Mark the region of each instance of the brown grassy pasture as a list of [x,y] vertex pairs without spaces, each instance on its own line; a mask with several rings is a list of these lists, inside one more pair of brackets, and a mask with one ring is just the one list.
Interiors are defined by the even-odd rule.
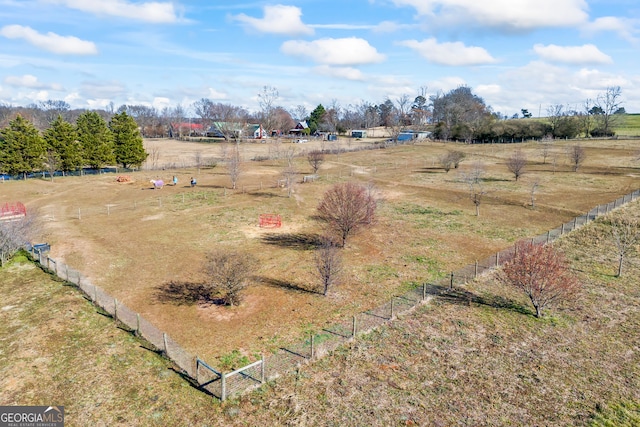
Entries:
[[[444,296],[312,364],[301,367],[297,375],[283,376],[257,391],[223,404],[196,390],[170,370],[170,364],[142,347],[141,343],[100,314],[74,288],[61,284],[23,260],[0,269],[0,314],[0,398],[5,405],[65,405],[67,425],[186,426],[423,426],[471,425],[476,426],[538,425],[543,426],[632,426],[640,423],[640,336],[640,297],[637,280],[640,270],[637,257],[622,278],[615,278],[616,261],[605,218],[587,225],[555,242],[567,255],[585,287],[578,300],[553,309],[544,319],[536,319],[525,297],[497,284],[490,275]],[[640,201],[616,211],[615,215],[640,218]]]
[[[565,148],[571,143],[556,142],[552,148],[557,161],[543,164],[538,143],[518,144],[530,159],[526,174],[516,183],[504,164],[516,145],[460,145],[428,142],[392,148],[329,155],[320,172],[320,181],[297,185],[291,199],[284,188],[274,187],[286,160],[251,161],[255,157],[282,154],[289,148],[310,149],[308,144],[242,144],[244,168],[237,191],[231,191],[223,162],[221,145],[147,140],[149,151],[155,153],[157,171],[148,164],[142,172],[130,173],[133,183],[116,183],[114,175],[57,178],[52,182],[38,179],[0,184],[0,201],[21,201],[43,219],[43,239],[52,244],[51,257],[64,261],[169,334],[191,352],[213,362],[236,349],[251,357],[298,339],[306,331],[377,305],[402,290],[483,258],[523,237],[539,234],[600,203],[609,201],[638,187],[640,171],[633,155],[636,150],[634,141],[584,141],[588,159],[576,174],[566,162]],[[315,236],[324,230],[312,217],[320,196],[331,184],[349,179],[374,184],[382,197],[376,225],[351,239],[345,250],[346,279],[325,298],[317,293],[312,273],[312,249]],[[171,282],[187,287],[202,280],[201,265],[205,252],[218,244],[238,247],[259,257],[260,266],[240,308],[191,303],[181,294],[169,299],[159,289]],[[462,175],[469,173],[482,163],[485,195],[477,218]],[[462,150],[468,156],[459,169],[444,173],[437,160],[448,149]],[[259,213],[282,214],[282,229],[259,229]],[[179,176],[179,185],[151,191],[149,180],[159,178],[169,183],[173,174]],[[196,152],[200,159],[218,160],[218,166],[193,168]],[[294,161],[301,176],[312,172],[303,156]],[[535,210],[529,205],[532,182],[538,181]],[[187,185],[191,175],[199,178],[196,189]],[[185,164],[186,169],[166,169]]]

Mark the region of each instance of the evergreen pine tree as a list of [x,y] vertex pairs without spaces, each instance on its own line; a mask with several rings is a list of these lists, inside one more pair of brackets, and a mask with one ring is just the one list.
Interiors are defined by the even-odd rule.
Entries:
[[54,156],[59,163],[58,168],[66,172],[79,169],[83,163],[82,152],[75,127],[70,123],[64,120],[60,114],[58,117],[53,121],[48,129],[44,133],[44,138],[47,144],[47,148],[50,152],[49,157]]
[[83,162],[93,168],[98,169],[107,164],[112,164],[115,160],[113,148],[113,136],[104,119],[96,111],[87,111],[78,117],[76,126],[81,148],[82,148]]
[[109,124],[109,127],[114,137],[114,152],[116,162],[124,168],[128,168],[132,166],[139,167],[146,159],[148,155],[143,146],[143,140],[135,120],[124,111],[113,116]]
[[320,103],[311,113],[308,122],[311,134],[314,134],[318,129],[326,113],[326,109]]
[[3,172],[11,174],[25,174],[36,171],[42,170],[43,166],[46,147],[44,140],[34,125],[19,114],[14,120],[10,121],[8,126],[0,131],[0,162]]

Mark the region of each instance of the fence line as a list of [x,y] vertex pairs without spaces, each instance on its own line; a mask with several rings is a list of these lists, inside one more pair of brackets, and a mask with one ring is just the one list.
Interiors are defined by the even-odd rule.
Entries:
[[[224,187],[213,189],[195,188],[175,194],[166,194],[161,189],[153,190],[158,197],[150,197],[132,202],[128,201],[118,202],[97,206],[67,206],[51,214],[54,219],[75,219],[82,220],[92,216],[101,215],[113,215],[145,209],[164,209],[169,208],[178,209],[191,207],[195,204],[200,205],[209,205],[216,204],[222,198],[238,194],[254,193],[263,191],[270,192],[286,186],[284,180],[275,179],[248,184],[239,183],[236,189]],[[311,175],[298,174],[297,185],[312,182],[318,179],[324,179],[328,181],[361,175],[368,174],[374,177],[382,171],[417,169],[423,169],[437,167],[437,160],[434,158],[410,159],[391,162],[381,162],[364,165],[344,165],[337,163],[337,167],[317,175]],[[364,148],[368,150],[382,148],[377,146]],[[330,150],[325,150],[326,153],[340,154]],[[363,148],[344,151],[359,151]],[[310,180],[311,176],[317,177]]]
[[[72,270],[66,265],[47,256],[41,251],[31,247],[32,257],[53,274],[77,286],[96,305],[150,344],[152,348],[172,361],[183,373],[201,389],[224,401],[229,397],[247,392],[278,376],[293,372],[303,364],[326,355],[345,343],[356,338],[358,334],[367,333],[395,319],[398,315],[405,314],[447,290],[463,285],[483,274],[500,266],[515,251],[513,246],[452,272],[446,277],[432,283],[427,282],[401,295],[397,295],[377,307],[324,327],[318,332],[313,332],[305,339],[286,347],[282,347],[272,354],[248,365],[228,373],[215,369],[204,361],[186,351],[174,340],[138,314],[97,286],[92,284],[77,271]],[[531,239],[534,243],[549,243],[599,217],[640,197],[640,188],[611,202],[595,207],[585,214]]]
[[[300,365],[324,356],[343,344],[356,338],[358,334],[367,333],[393,320],[399,315],[405,314],[434,297],[454,287],[463,285],[483,274],[500,266],[514,252],[514,245],[481,260],[452,272],[446,277],[434,282],[427,282],[401,295],[394,296],[390,300],[375,308],[323,328],[318,332],[312,333],[308,338],[289,346],[281,348],[275,353],[263,359],[262,367],[265,371],[266,381],[286,373],[293,373]],[[600,205],[566,223],[541,235],[533,237],[532,241],[538,243],[549,243],[601,216],[625,204],[640,198],[640,188],[609,203]]]

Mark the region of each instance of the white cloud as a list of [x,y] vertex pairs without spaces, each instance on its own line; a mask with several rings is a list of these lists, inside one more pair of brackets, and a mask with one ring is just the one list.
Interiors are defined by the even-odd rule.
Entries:
[[618,34],[619,37],[632,42],[638,41],[638,39],[635,35],[640,33],[640,21],[630,19],[614,17],[608,16],[610,17],[601,17],[587,24],[583,27],[583,31],[589,34],[593,34],[601,32],[612,32]]
[[27,74],[22,76],[8,76],[4,78],[4,82],[8,85],[16,87],[21,87],[33,89],[47,89],[51,90],[60,91],[64,88],[59,84],[55,83],[51,84],[40,82],[37,77],[32,75]]
[[365,79],[363,73],[359,70],[352,67],[333,67],[326,65],[315,67],[314,71],[321,75],[338,78],[355,81],[362,81]]
[[412,24],[400,24],[396,22],[390,21],[383,21],[378,24],[373,28],[374,32],[381,33],[389,33],[396,32],[402,30],[406,30],[411,29],[416,26]]
[[115,81],[97,81],[95,82],[83,82],[81,85],[81,91],[82,95],[88,98],[94,98],[100,101],[104,99],[111,99],[124,98],[127,93],[127,88],[119,82]]
[[208,94],[207,98],[215,100],[220,100],[227,99],[228,95],[225,93],[218,91],[213,88],[208,88]]
[[98,53],[97,47],[93,42],[85,41],[73,36],[63,36],[50,32],[46,34],[42,34],[28,27],[17,25],[8,25],[0,28],[0,35],[10,39],[23,39],[29,43],[41,49],[57,54],[86,55],[93,55]]
[[152,2],[134,3],[124,0],[45,0],[51,3],[57,4],[61,4],[69,8],[98,15],[102,15],[118,17],[153,23],[173,23],[181,20],[173,2]]
[[437,64],[453,66],[463,66],[489,64],[497,62],[484,48],[472,46],[466,46],[461,42],[449,42],[439,43],[434,37],[420,42],[416,40],[406,40],[398,43],[416,51],[423,57],[429,61]]
[[310,42],[298,40],[293,40],[282,43],[281,50],[284,54],[301,57],[306,57],[319,64],[343,66],[349,66],[382,62],[386,59],[385,55],[381,54],[365,40],[360,38],[353,37],[349,38],[326,38],[315,40]]
[[500,85],[496,84],[488,84],[486,85],[479,85],[475,87],[474,92],[476,92],[480,97],[494,96],[501,93],[502,89]]
[[541,61],[533,61],[524,66],[512,69],[499,77],[503,89],[500,94],[492,96],[489,103],[498,111],[509,112],[508,105],[523,108],[527,108],[537,116],[539,110],[543,116],[548,106],[557,104],[566,105],[571,109],[580,110],[587,99],[594,99],[611,86],[621,86],[625,100],[629,99],[627,89],[631,89],[635,86],[630,80],[622,75],[609,73],[594,69],[586,68],[575,71],[563,66],[554,65]]
[[301,19],[302,13],[301,9],[295,6],[277,5],[263,7],[264,17],[260,18],[251,17],[244,14],[237,15],[232,18],[243,23],[248,27],[263,33],[290,35],[310,35],[314,33],[314,29],[303,23]]
[[428,88],[434,92],[440,91],[445,93],[453,89],[455,89],[461,86],[467,85],[467,82],[463,78],[455,76],[448,77],[444,77],[440,79],[431,81],[428,84]]
[[574,64],[604,64],[613,63],[612,58],[601,51],[594,45],[590,44],[579,46],[560,46],[552,44],[548,45],[536,44],[533,49],[536,54],[546,61]]
[[165,108],[173,106],[172,105],[172,103],[170,99],[166,97],[154,97],[152,104],[152,106],[160,111],[161,111]]
[[104,109],[108,107],[112,101],[112,99],[108,98],[104,98],[102,99],[87,99],[86,101],[86,105],[87,105],[89,109]]
[[71,106],[75,108],[85,104],[83,104],[83,98],[76,92],[72,92],[70,93],[64,97],[64,101],[68,103]]
[[392,0],[396,5],[414,7],[420,16],[428,18],[436,18],[439,23],[449,24],[456,22],[469,22],[482,26],[521,31],[544,27],[563,27],[574,26],[584,23],[588,18],[588,3],[584,0],[490,0]]

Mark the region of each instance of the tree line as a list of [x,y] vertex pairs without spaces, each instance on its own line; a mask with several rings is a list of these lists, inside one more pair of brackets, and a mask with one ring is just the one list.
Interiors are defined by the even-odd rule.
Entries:
[[87,167],[99,169],[107,165],[117,164],[125,168],[139,167],[145,160],[148,154],[144,149],[143,140],[135,120],[124,111],[114,114],[108,122],[96,111],[85,111],[77,117],[75,123],[67,122],[60,113],[52,120],[47,128],[41,131],[29,120],[19,114],[0,130],[0,172],[11,175],[21,175],[25,177],[30,173],[48,171],[52,179],[56,172],[69,173]]
[[[586,100],[581,111],[572,110],[560,105],[550,105],[545,119],[533,119],[527,109],[522,109],[522,118],[508,118],[494,111],[466,85],[427,97],[424,87],[414,99],[405,94],[394,101],[387,99],[380,104],[362,103],[356,106],[341,107],[335,99],[326,107],[320,104],[309,114],[304,106],[298,105],[290,112],[277,104],[279,97],[277,89],[266,85],[258,96],[261,111],[251,114],[243,108],[203,98],[193,103],[192,108],[197,117],[187,117],[184,107],[166,108],[160,113],[154,108],[141,105],[123,105],[114,113],[112,105],[108,110],[74,111],[65,101],[47,101],[21,108],[0,105],[0,144],[0,172],[14,175],[46,170],[53,176],[54,171],[71,172],[86,166],[96,169],[116,163],[126,168],[140,166],[147,156],[142,144],[142,137],[183,137],[192,135],[191,120],[205,132],[213,126],[227,139],[238,139],[238,130],[250,122],[259,122],[272,135],[282,135],[303,121],[306,125],[301,131],[308,134],[319,132],[345,133],[350,129],[384,126],[395,141],[403,130],[432,130],[434,139],[460,141],[471,143],[504,143],[557,138],[565,139],[580,136],[614,136],[613,128],[623,113],[620,87],[610,87],[594,100]],[[189,128],[183,128],[188,120]]]

